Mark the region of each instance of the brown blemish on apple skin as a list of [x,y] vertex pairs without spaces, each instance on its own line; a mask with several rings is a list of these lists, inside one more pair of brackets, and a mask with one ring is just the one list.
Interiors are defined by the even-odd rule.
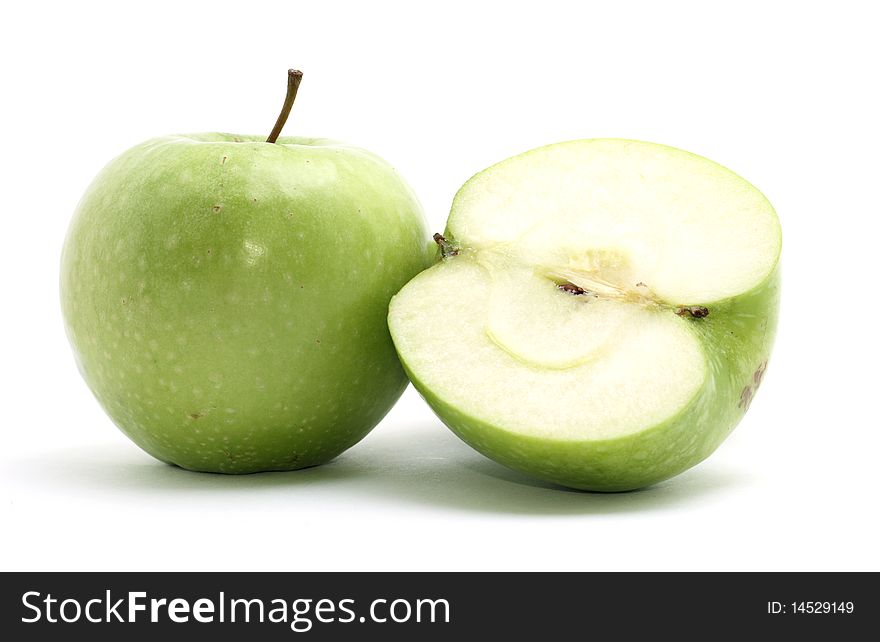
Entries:
[[768,362],[766,359],[756,370],[753,375],[753,380],[756,388],[761,384],[764,374],[767,368]]
[[192,420],[197,420],[205,416],[206,414],[205,412],[199,411],[195,411],[197,412],[192,412],[188,414],[188,417]]
[[769,362],[765,359],[754,372],[752,376],[752,381],[743,388],[737,406],[744,411],[747,411],[762,381]]
[[746,385],[742,391],[737,406],[745,411],[750,407],[751,402],[754,395],[754,391],[750,385]]
[[212,207],[213,212],[217,213],[218,212],[222,209],[222,205],[218,204],[214,204]]

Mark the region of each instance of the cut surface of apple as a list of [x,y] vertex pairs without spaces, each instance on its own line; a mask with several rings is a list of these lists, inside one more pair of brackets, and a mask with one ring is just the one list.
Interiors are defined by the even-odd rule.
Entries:
[[389,322],[397,350],[413,382],[445,423],[478,450],[502,463],[564,485],[599,490],[631,489],[669,477],[700,461],[717,447],[743,413],[763,375],[775,325],[781,233],[774,210],[762,194],[739,176],[704,158],[665,146],[631,141],[598,139],[550,145],[509,159],[475,176],[456,195],[447,227],[445,258],[412,280],[392,301]]

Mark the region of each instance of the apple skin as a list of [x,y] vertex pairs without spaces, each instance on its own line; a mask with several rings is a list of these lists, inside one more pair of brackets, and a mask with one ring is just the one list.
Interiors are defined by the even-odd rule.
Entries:
[[617,439],[584,441],[552,440],[514,433],[461,412],[428,389],[401,360],[413,384],[444,424],[478,452],[508,467],[544,480],[575,489],[609,492],[625,491],[645,487],[677,475],[708,457],[730,433],[744,415],[763,377],[774,340],[778,316],[780,288],[780,270],[777,258],[776,267],[763,282],[748,292],[710,305],[710,316],[700,319],[683,318],[681,322],[689,324],[703,346],[708,364],[706,380],[692,400],[679,413],[660,424]]
[[418,200],[398,174],[381,159],[363,150],[321,139],[282,138],[274,145],[259,137],[201,134],[154,139],[131,149],[110,163],[89,186],[74,215],[62,253],[61,298],[65,325],[81,374],[105,410],[124,433],[155,458],[192,470],[231,473],[295,469],[324,463],[362,439],[390,409],[408,384],[385,325],[388,301],[403,285],[430,263],[427,228]]

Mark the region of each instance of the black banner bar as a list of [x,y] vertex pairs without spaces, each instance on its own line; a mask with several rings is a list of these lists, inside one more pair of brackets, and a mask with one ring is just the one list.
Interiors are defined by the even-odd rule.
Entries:
[[90,640],[192,640],[194,635],[209,635],[211,640],[333,640],[379,636],[384,640],[449,640],[453,635],[484,633],[518,639],[556,634],[577,635],[585,639],[601,634],[624,640],[645,632],[674,639],[761,632],[792,635],[802,633],[842,640],[880,625],[880,597],[876,573],[513,573],[0,573],[0,631],[7,640],[67,639],[65,635],[84,635]]

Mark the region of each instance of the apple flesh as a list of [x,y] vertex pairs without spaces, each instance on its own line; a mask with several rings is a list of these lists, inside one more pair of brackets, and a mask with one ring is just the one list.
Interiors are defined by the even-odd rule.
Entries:
[[62,254],[61,297],[66,327],[81,373],[103,407],[125,434],[154,457],[192,470],[233,473],[302,468],[326,462],[360,440],[387,412],[408,384],[385,325],[390,297],[429,263],[428,236],[419,202],[400,176],[380,158],[360,149],[320,139],[282,138],[271,144],[262,137],[202,134],[159,138],[133,148],[109,164],[94,181],[77,207]]
[[745,413],[766,369],[775,329],[779,296],[780,227],[772,206],[756,188],[725,168],[699,156],[665,146],[635,141],[596,139],[550,145],[504,161],[473,177],[456,195],[442,244],[444,259],[415,278],[391,301],[389,323],[395,345],[411,380],[443,422],[475,449],[506,466],[572,488],[606,491],[632,490],[666,479],[700,462],[715,450]]

